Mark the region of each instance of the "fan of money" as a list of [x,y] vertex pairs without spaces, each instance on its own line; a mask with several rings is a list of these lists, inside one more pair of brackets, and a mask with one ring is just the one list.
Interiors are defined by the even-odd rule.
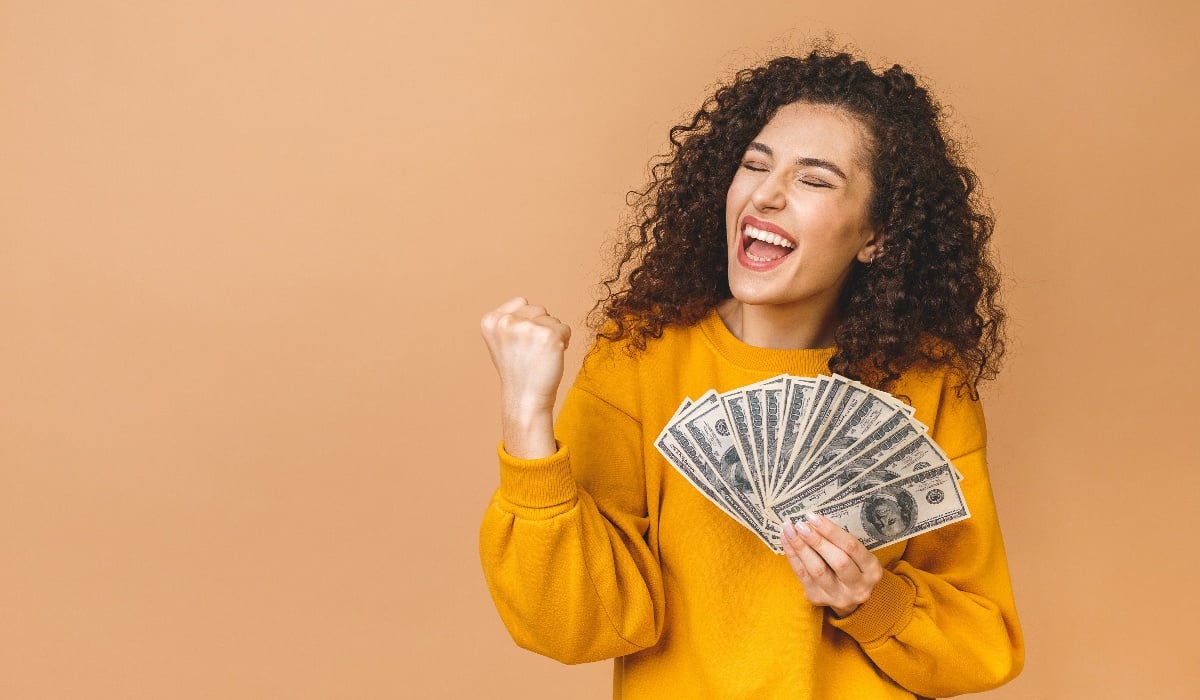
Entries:
[[711,390],[695,401],[686,398],[655,442],[658,449],[670,463],[708,499],[754,533],[772,550],[781,553],[780,532],[783,519],[797,519],[811,512],[820,513],[859,538],[871,550],[970,517],[958,483],[961,478],[939,446],[927,435],[927,428],[913,417],[913,409],[893,396],[841,376],[797,377],[786,374],[720,394]]

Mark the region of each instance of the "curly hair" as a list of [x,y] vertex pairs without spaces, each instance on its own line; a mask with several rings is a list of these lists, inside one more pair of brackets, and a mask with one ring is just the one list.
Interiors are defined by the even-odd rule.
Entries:
[[995,378],[1004,348],[1004,312],[998,296],[1001,278],[989,258],[987,245],[995,225],[989,209],[977,193],[977,176],[964,163],[957,146],[942,133],[942,108],[911,74],[897,64],[879,73],[850,54],[817,48],[804,57],[784,56],[742,71],[708,97],[689,122],[671,127],[669,152],[654,161],[646,188],[629,193],[634,220],[616,245],[614,270],[602,283],[606,292],[593,309],[588,322],[598,336],[613,341],[627,339],[630,353],[641,352],[670,325],[694,325],[731,294],[727,277],[725,197],[746,148],[781,106],[796,102],[836,107],[854,116],[866,129],[872,189],[868,215],[871,226],[883,232],[884,254],[872,265],[855,262],[840,296],[830,370],[880,388],[889,389],[904,370],[921,363],[952,366],[973,397],[980,381]]

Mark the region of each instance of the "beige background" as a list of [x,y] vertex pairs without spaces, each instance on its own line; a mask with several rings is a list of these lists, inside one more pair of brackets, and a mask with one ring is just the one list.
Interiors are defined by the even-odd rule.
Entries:
[[280,0],[199,2],[0,0],[0,698],[607,698],[610,664],[567,668],[514,647],[490,605],[476,556],[477,521],[496,482],[497,386],[476,326],[482,312],[520,292],[577,325],[570,373],[587,338],[579,323],[592,301],[604,243],[621,222],[624,192],[641,184],[648,159],[717,78],[826,30],[867,50],[878,65],[913,65],[949,105],[1000,218],[995,241],[1005,269],[1014,340],[1005,375],[986,390],[992,466],[1029,648],[1026,673],[992,698],[1187,698],[1200,691],[1197,531],[1197,304],[1200,15],[1195,2],[824,3],[756,2],[485,3]]

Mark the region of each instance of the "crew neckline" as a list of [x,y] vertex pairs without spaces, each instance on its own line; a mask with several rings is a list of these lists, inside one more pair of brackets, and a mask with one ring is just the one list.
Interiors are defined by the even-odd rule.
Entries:
[[738,339],[727,327],[714,307],[698,324],[706,339],[717,353],[732,363],[747,369],[783,372],[812,376],[829,373],[828,363],[835,351],[834,347],[806,349],[777,349],[752,346]]

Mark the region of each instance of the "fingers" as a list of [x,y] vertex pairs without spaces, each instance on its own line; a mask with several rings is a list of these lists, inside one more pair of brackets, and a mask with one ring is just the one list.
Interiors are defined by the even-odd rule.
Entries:
[[857,539],[832,523],[827,519],[815,514],[810,514],[796,524],[796,528],[806,543],[815,550],[840,579],[845,581],[857,579],[863,574],[858,560],[849,552],[856,547],[866,553],[865,549]]
[[520,321],[528,321],[552,332],[548,335],[543,332],[535,337],[544,341],[553,339],[558,341],[564,350],[569,345],[571,330],[569,326],[549,314],[545,307],[538,305],[530,305],[524,297],[516,297],[505,302],[482,317],[480,324],[482,333],[490,346],[500,331],[522,333]]
[[527,305],[528,303],[524,297],[519,296],[505,302],[498,307],[495,311],[501,314],[506,314],[511,313]]
[[807,543],[798,532],[794,525],[789,522],[785,524],[785,536],[781,539],[785,552],[794,571],[807,586],[814,584],[824,588],[822,584],[829,574],[830,569],[820,554]]
[[563,350],[569,346],[572,331],[570,326],[549,315],[545,315],[532,319],[534,323],[541,325],[550,329],[556,334],[561,342]]
[[564,352],[570,342],[571,330],[569,326],[551,315],[541,306],[528,304],[524,297],[516,297],[505,302],[482,317],[480,324],[482,335],[500,379],[503,414],[513,416],[514,423],[537,416],[539,420],[553,407],[564,369]]
[[815,605],[827,605],[840,615],[848,614],[868,599],[883,571],[877,559],[855,538],[824,517],[808,513],[802,520],[785,523],[781,542],[790,565],[804,587],[806,598]]
[[525,304],[508,313],[517,318],[534,319],[543,316],[549,315],[544,307],[539,305],[531,305]]
[[858,570],[864,573],[881,568],[878,559],[855,537],[845,530],[839,527],[827,518],[814,514],[809,519],[811,528],[831,545],[842,551]]
[[489,336],[494,332],[502,320],[527,307],[527,300],[523,297],[514,297],[484,315],[481,320],[481,329],[485,336]]
[[[507,319],[521,319],[527,320],[552,332],[553,336],[561,342],[563,350],[569,345],[571,330],[569,326],[549,314],[545,307],[538,305],[525,305],[509,313]],[[506,319],[502,319],[502,324]]]

